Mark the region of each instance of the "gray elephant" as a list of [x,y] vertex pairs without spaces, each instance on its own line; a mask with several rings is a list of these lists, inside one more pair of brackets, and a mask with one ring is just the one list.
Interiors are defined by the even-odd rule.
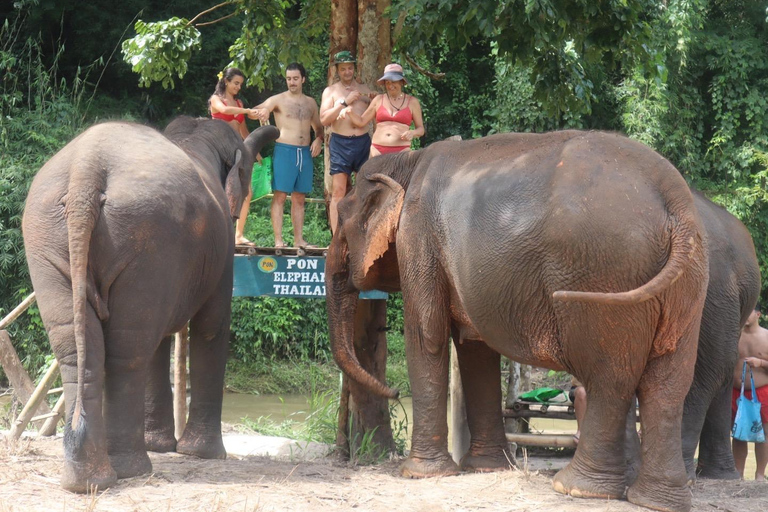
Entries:
[[501,425],[489,420],[499,413],[499,378],[486,370],[499,365],[497,352],[518,361],[572,373],[584,383],[590,402],[580,444],[572,462],[555,476],[554,489],[579,497],[622,498],[626,489],[625,419],[635,392],[639,397],[644,431],[642,467],[625,496],[633,503],[662,510],[689,510],[690,498],[679,436],[684,397],[692,382],[697,340],[708,279],[708,255],[700,219],[685,181],[669,162],[645,146],[613,133],[566,131],[547,134],[505,134],[464,142],[438,142],[421,151],[376,157],[363,166],[354,189],[339,205],[339,228],[333,237],[326,266],[327,306],[334,359],[349,376],[382,396],[397,394],[361,368],[352,349],[353,321],[358,290],[403,291],[406,349],[414,406],[412,451],[400,470],[404,476],[419,477],[454,474],[460,471],[447,452],[448,333],[458,333],[456,345],[465,390],[471,441],[469,465],[474,470],[496,469],[506,442]]
[[205,458],[225,458],[220,422],[224,371],[228,348],[233,272],[234,233],[233,222],[247,193],[253,161],[263,144],[278,137],[277,129],[268,125],[253,132],[244,142],[224,121],[184,118],[174,120],[163,135],[150,127],[120,122],[104,123],[88,129],[51,158],[36,175],[29,191],[23,219],[23,232],[28,263],[43,322],[61,369],[67,409],[64,443],[65,459],[60,485],[70,491],[85,492],[93,486],[103,489],[119,479],[152,471],[144,440],[145,385],[160,341],[190,321],[191,399],[188,423],[176,451]]
[[[693,190],[695,203],[703,222],[707,234],[709,249],[709,284],[703,311],[694,379],[685,401],[682,433],[684,458],[689,478],[694,479],[697,472],[702,478],[739,479],[740,475],[735,468],[730,442],[731,418],[731,392],[734,367],[738,357],[738,345],[741,329],[755,305],[760,291],[760,272],[752,238],[744,225],[724,208],[713,203],[699,192]],[[698,467],[693,463],[697,443],[699,447]]]

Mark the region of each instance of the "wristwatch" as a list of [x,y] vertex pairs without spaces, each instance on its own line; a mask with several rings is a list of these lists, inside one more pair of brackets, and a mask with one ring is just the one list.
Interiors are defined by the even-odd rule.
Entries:
[[341,98],[340,105],[341,105],[345,107],[348,106],[345,98],[343,98],[342,100]]

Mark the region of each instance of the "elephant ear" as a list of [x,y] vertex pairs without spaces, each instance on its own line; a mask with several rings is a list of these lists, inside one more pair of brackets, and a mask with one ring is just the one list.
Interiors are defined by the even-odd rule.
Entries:
[[244,170],[242,168],[242,152],[239,148],[235,154],[235,162],[228,172],[225,183],[225,191],[230,208],[231,217],[237,220],[244,198],[244,192],[242,184]]
[[363,262],[362,269],[364,276],[376,260],[386,252],[390,242],[395,242],[405,192],[401,185],[389,176],[378,173],[370,176],[368,180],[372,182],[376,182],[374,191],[370,194],[366,202],[363,231],[365,231],[365,247],[363,253]]

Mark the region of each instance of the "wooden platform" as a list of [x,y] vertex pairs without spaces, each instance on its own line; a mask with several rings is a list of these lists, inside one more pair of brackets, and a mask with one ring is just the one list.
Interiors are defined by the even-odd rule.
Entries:
[[327,254],[328,247],[311,248],[307,247],[283,247],[279,248],[273,247],[259,247],[251,245],[235,245],[235,254],[240,254],[252,256],[257,255],[286,256],[304,256],[325,257]]
[[517,400],[512,407],[503,410],[503,416],[506,418],[546,418],[572,420],[576,419],[573,405],[571,402],[553,403],[532,402],[520,400]]

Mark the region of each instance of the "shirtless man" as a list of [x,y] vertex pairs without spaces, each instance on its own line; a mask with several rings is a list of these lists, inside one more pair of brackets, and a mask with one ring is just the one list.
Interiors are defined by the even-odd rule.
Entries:
[[[313,158],[321,153],[323,140],[323,129],[320,122],[317,103],[314,99],[301,93],[307,74],[302,64],[292,63],[286,67],[286,80],[288,91],[272,96],[256,107],[257,115],[262,122],[268,123],[270,114],[274,112],[275,124],[280,131],[280,136],[276,142],[273,154],[273,198],[271,206],[271,217],[275,238],[275,247],[285,247],[282,233],[284,204],[288,194],[291,193],[291,218],[294,230],[294,245],[298,247],[314,247],[306,242],[303,237],[304,212],[306,194],[312,191],[313,177]],[[315,136],[314,140],[310,139],[310,127],[314,132]]]
[[[768,330],[761,327],[758,322],[761,313],[758,306],[750,315],[743,328],[739,343],[739,360],[734,370],[732,404],[732,421],[735,416],[737,399],[740,395],[742,372],[744,360],[752,368],[757,398],[762,403],[761,416],[764,429],[768,424]],[[755,443],[756,469],[755,480],[765,480],[765,470],[768,463],[768,443]],[[733,439],[732,448],[736,467],[743,479],[744,470],[748,451],[748,443]],[[748,380],[745,384],[745,397],[751,398],[751,387]]]
[[338,220],[337,207],[340,200],[344,197],[351,186],[351,173],[359,170],[369,156],[371,140],[368,132],[369,124],[362,127],[355,127],[349,118],[338,119],[340,111],[349,105],[359,116],[364,112],[375,94],[365,84],[359,83],[354,79],[356,58],[348,51],[340,51],[334,55],[334,64],[340,81],[326,88],[323,93],[320,110],[320,120],[323,125],[331,127],[332,131],[329,143],[330,171],[332,178],[332,189],[329,213],[332,232],[335,232]]

